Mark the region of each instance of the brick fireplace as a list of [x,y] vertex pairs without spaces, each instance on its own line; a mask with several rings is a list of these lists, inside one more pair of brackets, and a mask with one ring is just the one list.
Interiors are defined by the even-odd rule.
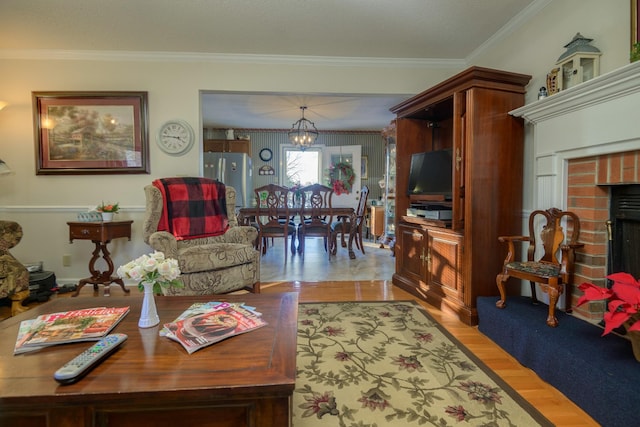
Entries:
[[[586,281],[605,286],[609,257],[609,241],[606,221],[610,219],[610,198],[612,189],[629,184],[640,184],[640,126],[638,122],[638,111],[640,107],[640,60],[542,100],[532,102],[510,113],[515,116],[525,118],[528,140],[533,139],[533,209],[545,209],[556,207],[572,211],[579,216],[581,223],[580,242],[586,246],[578,252],[572,298],[573,308],[581,292],[576,287]],[[573,310],[578,314],[589,319],[600,320],[605,308],[604,303],[594,302]],[[540,300],[547,301],[546,295],[538,293]],[[528,217],[528,212],[523,212],[523,218]]]
[[[568,161],[567,200],[566,208],[576,213],[580,219],[581,225],[580,242],[585,244],[584,248],[578,253],[574,281],[574,290],[571,303],[574,308],[580,293],[576,286],[587,281],[604,287],[610,260],[610,250],[609,233],[606,222],[611,219],[611,193],[614,186],[640,184],[640,150],[572,159]],[[589,319],[600,319],[605,308],[604,303],[590,303],[574,309],[576,313]],[[636,256],[640,262],[640,252]]]

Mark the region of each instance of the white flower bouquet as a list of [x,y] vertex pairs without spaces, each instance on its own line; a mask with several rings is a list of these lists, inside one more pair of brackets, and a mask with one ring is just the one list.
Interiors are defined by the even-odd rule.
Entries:
[[123,279],[131,279],[138,283],[139,290],[144,290],[142,282],[149,282],[154,283],[153,292],[157,294],[163,293],[161,287],[184,287],[183,283],[178,278],[181,274],[177,260],[170,258],[166,258],[162,252],[154,251],[154,253],[144,255],[124,265],[120,266],[117,270],[117,275]]

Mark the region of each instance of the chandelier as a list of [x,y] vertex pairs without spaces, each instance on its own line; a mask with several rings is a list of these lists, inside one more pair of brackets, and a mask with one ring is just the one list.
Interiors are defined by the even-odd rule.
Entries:
[[298,121],[293,124],[291,129],[288,133],[289,140],[294,146],[299,146],[302,151],[314,144],[318,136],[318,131],[313,122],[307,120],[304,116],[304,111],[308,108],[305,106],[301,106],[302,116]]

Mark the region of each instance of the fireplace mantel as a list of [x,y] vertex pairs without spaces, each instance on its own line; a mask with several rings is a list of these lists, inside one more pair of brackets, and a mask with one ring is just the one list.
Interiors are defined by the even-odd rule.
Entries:
[[594,105],[606,103],[617,98],[626,96],[640,91],[640,60],[606,74],[605,74],[551,96],[526,105],[510,112],[512,116],[522,117],[529,122],[534,124],[573,112],[573,111],[588,108]]
[[544,99],[538,100],[510,112],[514,117],[523,117],[526,121],[529,135],[533,134],[533,152],[535,161],[534,206],[539,209],[546,209],[553,206],[566,209],[567,162],[571,159],[637,150],[640,145],[640,128],[638,121],[640,106],[640,61],[627,65]]

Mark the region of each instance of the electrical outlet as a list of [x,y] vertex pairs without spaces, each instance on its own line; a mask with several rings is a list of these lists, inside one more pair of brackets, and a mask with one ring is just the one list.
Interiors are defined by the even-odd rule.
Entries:
[[71,266],[71,255],[69,254],[64,254],[62,258],[62,262],[63,266],[67,267]]

